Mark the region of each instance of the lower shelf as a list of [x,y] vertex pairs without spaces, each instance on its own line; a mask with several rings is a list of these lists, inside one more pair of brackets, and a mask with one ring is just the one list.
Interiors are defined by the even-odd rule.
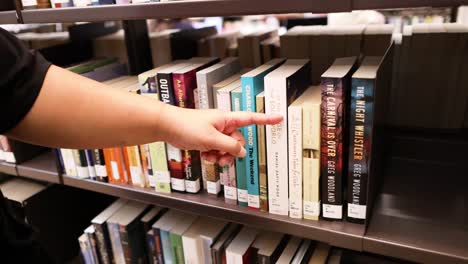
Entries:
[[16,11],[12,10],[8,11],[0,11],[0,24],[18,24],[17,17]]
[[54,154],[52,151],[48,151],[30,160],[17,165],[18,176],[54,183],[61,183],[61,179],[58,172]]
[[0,162],[0,173],[4,173],[10,175],[16,176],[17,175],[16,166],[15,164],[4,162]]
[[335,246],[361,251],[362,249],[362,237],[364,233],[364,226],[345,222],[341,222],[317,221],[294,219],[287,217],[274,215],[235,205],[226,204],[223,198],[215,197],[206,194],[189,194],[177,193],[165,194],[157,193],[151,189],[125,185],[118,185],[88,180],[79,179],[74,177],[63,176],[63,184],[66,185],[112,195],[120,197],[158,205],[222,219],[258,228],[286,233],[325,242]]

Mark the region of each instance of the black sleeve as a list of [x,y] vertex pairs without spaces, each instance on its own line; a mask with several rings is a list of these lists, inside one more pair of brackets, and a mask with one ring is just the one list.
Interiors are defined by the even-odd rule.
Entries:
[[22,120],[32,107],[41,89],[47,71],[51,64],[44,59],[39,53],[31,52],[15,37],[6,31],[0,28],[0,134],[1,134],[13,128]]

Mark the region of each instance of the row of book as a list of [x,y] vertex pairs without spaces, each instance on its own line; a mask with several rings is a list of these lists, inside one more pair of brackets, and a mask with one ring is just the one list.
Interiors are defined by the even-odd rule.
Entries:
[[21,5],[22,9],[32,9],[53,8],[76,7],[97,6],[101,5],[124,4],[136,4],[143,3],[160,2],[175,1],[173,0],[20,0]]
[[199,216],[172,209],[168,209],[127,200],[119,199],[103,211],[92,220],[90,225],[78,239],[85,264],[106,263],[166,263],[219,264],[224,263],[231,264],[254,263],[310,263],[314,264],[337,263],[352,263],[347,261],[354,261],[366,259],[370,261],[365,263],[378,263],[383,260],[387,263],[398,263],[382,258],[367,256],[354,252],[333,248],[326,244],[285,234],[257,229],[204,216]]

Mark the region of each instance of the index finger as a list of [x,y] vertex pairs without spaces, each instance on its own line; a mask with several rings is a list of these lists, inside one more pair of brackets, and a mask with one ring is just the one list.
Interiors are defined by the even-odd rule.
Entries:
[[274,125],[280,123],[284,118],[280,115],[271,115],[259,113],[251,112],[230,112],[228,116],[229,120],[228,124],[238,128],[254,124],[257,125]]

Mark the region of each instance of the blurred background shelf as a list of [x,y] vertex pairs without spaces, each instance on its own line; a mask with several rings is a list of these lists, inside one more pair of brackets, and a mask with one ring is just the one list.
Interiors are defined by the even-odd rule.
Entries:
[[181,210],[231,221],[263,229],[286,233],[329,243],[335,246],[356,250],[362,250],[362,237],[364,234],[364,226],[345,222],[339,222],[317,221],[294,219],[287,217],[274,215],[234,205],[230,205],[225,203],[223,198],[212,197],[205,193],[192,195],[191,194],[175,193],[167,194],[157,193],[151,189],[138,187],[127,185],[118,185],[88,180],[78,179],[73,177],[63,176],[63,181],[64,185],[70,186],[139,201],[152,204],[158,204],[167,207]]
[[53,183],[61,183],[60,177],[58,172],[56,163],[55,159],[55,155],[52,151],[48,151],[32,159],[21,164],[17,165],[18,176],[25,177],[42,181]]
[[0,162],[0,173],[3,173],[16,176],[17,174],[16,165],[14,164],[9,163],[5,162]]

